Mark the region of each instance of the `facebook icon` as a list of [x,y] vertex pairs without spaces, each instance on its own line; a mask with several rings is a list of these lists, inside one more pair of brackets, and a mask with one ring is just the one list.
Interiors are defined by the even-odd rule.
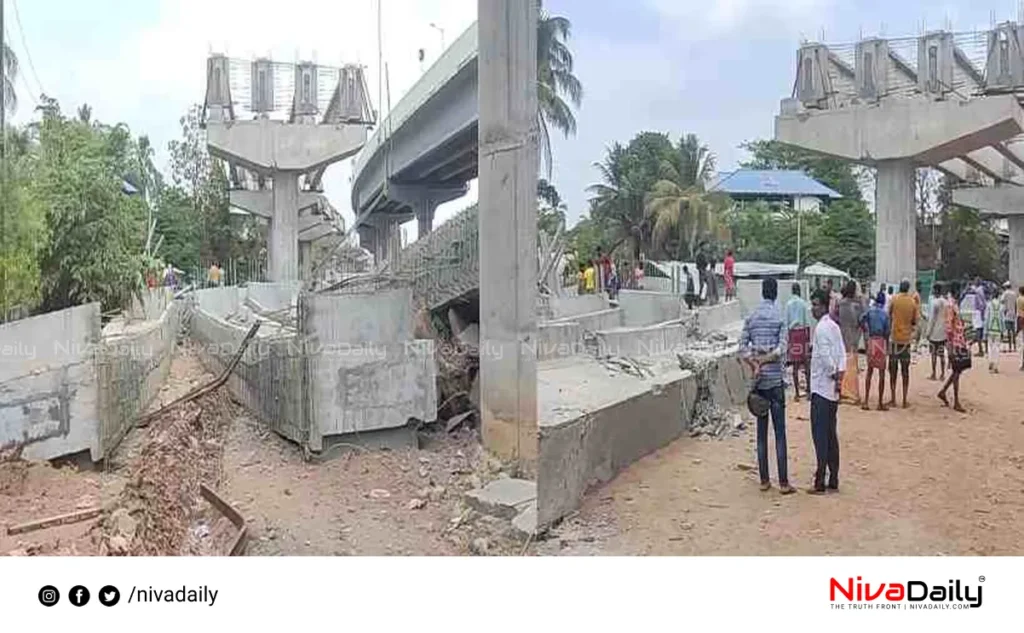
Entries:
[[89,590],[83,586],[79,585],[71,588],[69,595],[70,602],[75,606],[79,607],[83,606],[89,602],[90,596]]

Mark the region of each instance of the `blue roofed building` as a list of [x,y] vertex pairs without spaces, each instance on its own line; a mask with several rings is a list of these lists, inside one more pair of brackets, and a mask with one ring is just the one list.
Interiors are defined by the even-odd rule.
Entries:
[[764,170],[740,169],[732,172],[720,173],[709,187],[709,191],[727,194],[732,199],[741,204],[748,202],[763,202],[783,204],[797,211],[816,211],[829,201],[842,198],[840,194],[799,170]]

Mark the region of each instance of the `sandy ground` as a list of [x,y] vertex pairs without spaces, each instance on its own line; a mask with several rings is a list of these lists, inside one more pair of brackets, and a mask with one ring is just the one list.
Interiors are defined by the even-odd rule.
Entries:
[[772,450],[772,491],[759,491],[753,435],[717,441],[681,439],[632,465],[608,484],[591,491],[580,510],[533,549],[543,555],[1021,555],[1024,551],[1024,391],[1018,356],[1002,354],[1000,375],[988,374],[984,360],[975,358],[974,368],[963,376],[962,400],[968,414],[953,413],[935,398],[939,383],[929,381],[925,358],[912,368],[909,409],[865,412],[851,405],[839,408],[840,492],[823,496],[804,494],[812,481],[814,462],[807,401],[787,404],[790,482],[801,490],[795,495],[781,496],[778,491]]

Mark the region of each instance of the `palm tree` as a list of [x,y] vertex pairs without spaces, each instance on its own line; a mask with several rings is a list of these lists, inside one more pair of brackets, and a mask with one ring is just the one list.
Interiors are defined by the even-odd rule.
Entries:
[[628,148],[617,142],[607,148],[606,158],[601,162],[593,163],[601,176],[601,182],[590,186],[586,189],[593,196],[590,200],[592,217],[602,219],[610,229],[615,244],[608,250],[613,251],[624,242],[629,243],[633,256],[638,259],[641,247],[650,233],[650,223],[643,206],[644,192],[640,191],[631,180],[628,167],[629,153]]
[[17,99],[14,86],[19,70],[19,66],[17,58],[12,49],[5,42],[3,53],[3,68],[0,68],[0,74],[2,74],[2,87],[4,94],[4,104],[8,114],[13,114],[17,106]]
[[537,52],[538,124],[546,174],[550,179],[552,167],[550,135],[551,128],[559,130],[568,138],[576,133],[576,120],[571,107],[579,108],[583,94],[582,84],[573,73],[573,56],[567,45],[571,30],[571,22],[563,17],[550,15],[543,7],[542,0],[537,0],[539,10]]
[[688,134],[680,139],[670,160],[663,161],[661,178],[646,196],[645,212],[653,222],[652,239],[655,246],[663,245],[675,229],[687,247],[686,257],[694,257],[699,241],[703,236],[721,231],[720,216],[729,203],[723,195],[705,192],[714,170],[715,158],[708,148],[700,142],[696,135]]

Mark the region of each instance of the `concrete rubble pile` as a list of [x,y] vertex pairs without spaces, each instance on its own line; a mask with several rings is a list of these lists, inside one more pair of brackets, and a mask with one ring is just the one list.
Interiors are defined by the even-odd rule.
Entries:
[[683,418],[689,420],[689,433],[691,437],[699,437],[703,436],[720,439],[729,436],[738,436],[747,426],[737,411],[724,409],[714,399],[712,384],[718,374],[719,357],[712,353],[715,343],[700,342],[692,344],[690,348],[677,354],[680,368],[692,372],[698,385],[692,413],[684,411]]
[[197,550],[195,539],[189,539],[190,531],[202,512],[200,484],[216,485],[221,476],[222,436],[234,410],[223,387],[173,410],[152,421],[147,431],[149,435],[142,453],[132,469],[130,480],[109,512],[95,529],[93,537],[104,555],[191,555],[205,553]]

